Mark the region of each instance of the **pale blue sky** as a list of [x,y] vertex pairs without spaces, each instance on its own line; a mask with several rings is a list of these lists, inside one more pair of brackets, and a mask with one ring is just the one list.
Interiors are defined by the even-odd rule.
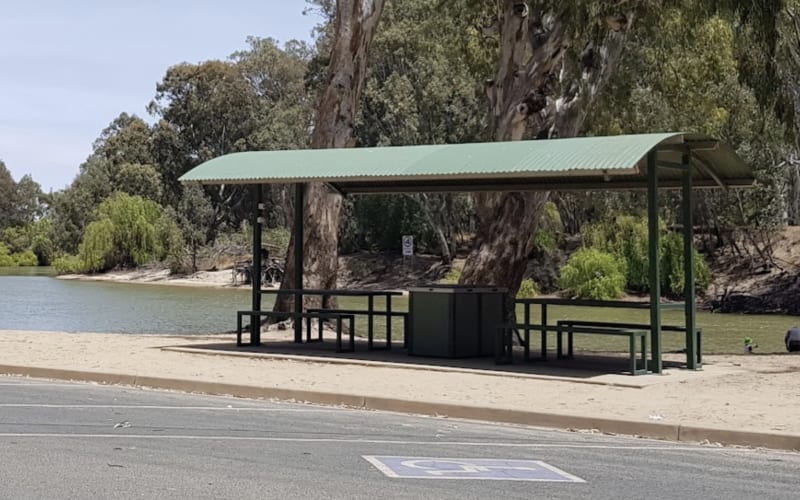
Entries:
[[47,191],[65,188],[77,174],[79,166],[91,152],[92,143],[109,123],[123,111],[136,114],[150,121],[145,108],[155,94],[155,86],[169,66],[185,61],[195,63],[211,59],[224,59],[233,52],[245,48],[246,36],[271,37],[283,42],[292,39],[310,40],[312,27],[320,21],[316,15],[301,15],[307,4],[303,0],[3,0],[0,4],[0,156],[16,180],[29,173]]

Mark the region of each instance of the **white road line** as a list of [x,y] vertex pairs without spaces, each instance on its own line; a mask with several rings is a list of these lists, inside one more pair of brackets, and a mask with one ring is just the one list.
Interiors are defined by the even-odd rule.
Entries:
[[28,381],[22,382],[0,382],[0,386],[6,386],[29,387],[72,387],[77,384],[61,383],[52,383],[38,382]]
[[199,406],[172,406],[150,405],[106,405],[102,404],[92,405],[62,404],[43,404],[6,403],[0,404],[0,408],[41,408],[64,409],[137,409],[160,410],[178,410],[201,411],[241,411],[264,412],[322,412],[331,413],[340,412],[340,409],[310,408],[268,408],[246,407],[221,407]]
[[[691,446],[644,446],[538,443],[488,442],[456,441],[417,441],[378,439],[305,438],[290,438],[258,436],[168,435],[130,434],[91,434],[41,433],[0,433],[0,438],[54,438],[135,439],[158,440],[239,441],[272,442],[320,443],[361,444],[406,445],[484,447],[546,449],[581,449],[647,451],[736,452],[758,452],[758,449]],[[769,449],[769,453],[777,453],[795,455],[795,453]]]

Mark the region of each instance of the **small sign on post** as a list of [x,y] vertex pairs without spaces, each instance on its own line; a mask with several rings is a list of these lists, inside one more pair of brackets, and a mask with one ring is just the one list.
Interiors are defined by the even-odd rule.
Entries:
[[402,256],[407,257],[413,256],[414,252],[414,248],[413,237],[412,235],[403,235],[402,238]]
[[409,259],[413,267],[414,251],[414,240],[412,235],[403,235],[402,238],[402,246],[403,266],[403,270],[405,274],[409,274]]

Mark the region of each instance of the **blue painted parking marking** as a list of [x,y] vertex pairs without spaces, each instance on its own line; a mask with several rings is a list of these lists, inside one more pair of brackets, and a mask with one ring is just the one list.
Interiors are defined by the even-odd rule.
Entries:
[[459,458],[405,457],[401,456],[362,456],[388,477],[413,479],[466,479],[556,482],[586,482],[580,478],[541,461],[535,460]]

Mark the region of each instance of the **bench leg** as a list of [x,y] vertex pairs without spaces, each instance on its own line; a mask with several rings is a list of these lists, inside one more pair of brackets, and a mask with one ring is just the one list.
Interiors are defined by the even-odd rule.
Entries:
[[349,352],[355,352],[355,336],[354,338],[355,332],[355,317],[351,315],[349,322],[350,329],[349,330]]
[[644,374],[648,373],[648,365],[647,346],[648,348],[647,339],[648,335],[643,335],[641,339],[642,347],[642,370]]
[[699,328],[697,331],[697,351],[696,355],[697,361],[697,365],[696,365],[698,369],[702,367],[702,332]]
[[251,315],[250,332],[250,345],[257,346],[261,345],[260,338],[260,315],[253,314],[255,315]]
[[631,361],[631,376],[648,373],[647,366],[648,368],[647,357],[647,335],[640,336],[641,340],[641,368],[637,368],[638,363],[637,362],[638,353],[636,349],[636,335],[630,335]]
[[[386,330],[386,349],[390,351],[392,346],[391,335],[391,328],[392,318],[391,314],[387,311],[386,319],[386,323],[387,327]],[[388,305],[388,299],[387,301],[387,307]]]
[[504,364],[509,364],[513,363],[512,330],[511,328],[504,327],[500,327],[497,331],[495,339],[495,364],[499,365]]
[[349,320],[348,349],[344,349],[342,339],[343,322],[341,316],[336,316],[336,352],[340,353],[345,352],[355,352],[355,339],[354,335],[355,325],[355,320],[353,316],[349,317]]
[[568,352],[567,357],[571,359],[574,357],[573,344],[573,339],[574,337],[571,325],[568,330],[567,338],[568,340]]
[[523,349],[524,353],[524,358],[525,362],[530,361],[530,329],[528,328],[526,322],[526,326],[524,332],[524,345]]
[[306,342],[311,342],[311,317],[307,317],[306,320]]
[[242,315],[237,313],[237,346],[241,346],[243,345],[242,340]]
[[630,335],[629,338],[630,365],[630,371],[632,376],[637,375],[637,364],[636,360],[637,356],[636,335]]
[[374,298],[371,294],[368,297],[368,339],[367,346],[368,350],[373,350],[374,326],[374,314],[373,316],[374,308]]
[[547,328],[545,323],[540,333],[541,337],[540,338],[540,360],[547,360]]
[[336,317],[336,352],[342,352],[342,324],[341,317]]
[[557,359],[563,359],[563,333],[562,326],[559,324],[557,327],[557,344],[556,355]]
[[404,334],[403,341],[403,348],[407,348],[408,346],[409,328],[409,318],[407,314],[403,316],[403,329],[404,327],[403,334]]
[[547,311],[547,307],[543,306],[541,310],[541,326],[542,324],[540,343],[540,354],[541,360],[547,360],[547,328],[548,322]]

